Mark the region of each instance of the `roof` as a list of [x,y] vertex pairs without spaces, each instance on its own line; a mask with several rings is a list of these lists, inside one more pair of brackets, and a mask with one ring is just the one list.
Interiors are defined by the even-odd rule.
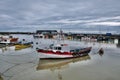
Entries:
[[36,33],[57,33],[57,30],[37,30]]

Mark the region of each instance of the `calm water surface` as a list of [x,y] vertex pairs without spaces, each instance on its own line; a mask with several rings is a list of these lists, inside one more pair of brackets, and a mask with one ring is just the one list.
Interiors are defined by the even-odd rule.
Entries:
[[[72,59],[53,60],[40,60],[35,49],[36,48],[41,46],[44,47],[47,45],[56,42],[53,40],[44,40],[36,39],[34,40],[31,35],[13,35],[18,37],[21,39],[25,38],[26,40],[30,41],[34,41],[33,48],[29,48],[16,51],[12,50],[8,50],[3,52],[1,50],[0,55],[0,80],[81,80],[120,80],[120,48],[117,47],[116,44],[110,43],[105,43],[89,42],[71,41],[65,41],[65,43],[70,43],[68,44],[75,46],[73,47],[79,46],[83,47],[88,46],[92,46],[92,50],[89,55],[84,57]],[[97,54],[97,51],[101,48],[105,49],[104,50],[104,54],[102,55]],[[34,43],[38,42],[39,44],[37,45]]]

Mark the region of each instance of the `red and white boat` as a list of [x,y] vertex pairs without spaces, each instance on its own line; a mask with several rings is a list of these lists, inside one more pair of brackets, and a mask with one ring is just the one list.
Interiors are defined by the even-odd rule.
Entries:
[[6,44],[17,43],[18,42],[18,38],[15,38],[11,36],[0,36],[0,44]]
[[[67,45],[69,44],[59,44],[55,45],[53,44],[48,47],[50,48],[44,49],[37,49],[37,51],[40,55],[41,58],[53,58],[51,59],[56,58],[72,58],[84,56],[88,55],[88,54],[91,50],[92,47],[81,48],[77,48],[73,49],[74,48],[70,49],[71,48]],[[43,57],[41,57],[41,56],[42,53],[42,56],[45,56]]]
[[[48,48],[38,49],[37,50],[37,51],[40,55],[41,60],[43,58],[48,58],[46,59],[51,58],[49,59],[53,58],[51,59],[55,58],[53,59],[58,58],[74,58],[88,55],[88,54],[91,50],[92,47],[81,48],[77,48],[73,49],[72,47],[67,44],[63,44],[59,43],[60,44],[51,44]],[[62,30],[59,31],[61,32],[57,35],[59,35],[59,39],[57,40],[64,40],[64,36]],[[41,53],[42,55],[44,57],[41,57]]]

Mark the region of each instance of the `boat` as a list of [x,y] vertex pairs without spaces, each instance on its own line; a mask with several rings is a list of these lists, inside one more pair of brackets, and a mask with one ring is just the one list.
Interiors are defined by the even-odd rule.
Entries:
[[19,50],[27,48],[32,47],[32,42],[29,42],[25,43],[20,43],[15,45],[15,50]]
[[74,48],[70,49],[69,50],[70,46],[69,48],[68,44],[60,44],[56,45],[52,44],[48,47],[50,48],[41,49],[37,49],[37,51],[40,55],[40,57],[42,53],[42,56],[45,56],[40,58],[53,58],[51,59],[56,58],[70,58],[81,57],[87,55],[88,55],[88,54],[91,50],[92,47],[81,48],[77,48],[73,49]]
[[83,61],[88,60],[90,60],[90,56],[89,55],[85,55],[87,56],[75,58],[65,59],[39,59],[39,62],[37,67],[35,68],[38,70],[51,69],[61,69],[66,67],[67,65],[67,68],[69,64],[72,63]]
[[44,39],[46,37],[42,34],[34,34],[33,37],[36,38],[40,38]]
[[[80,48],[79,47],[74,49],[72,48],[70,48],[69,44],[61,43],[60,41],[62,40],[63,42],[64,38],[63,32],[61,29],[60,32],[58,35],[59,36],[58,39],[57,44],[53,43],[55,44],[51,44],[47,47],[49,48],[37,48],[37,52],[40,54],[40,58],[53,58],[51,59],[56,58],[70,58],[81,57],[87,55],[89,55],[87,54],[91,51],[92,47]],[[42,56],[45,56],[43,57],[41,57],[41,56],[42,53]]]
[[0,36],[0,44],[14,44],[18,42],[18,38],[14,38],[13,36]]

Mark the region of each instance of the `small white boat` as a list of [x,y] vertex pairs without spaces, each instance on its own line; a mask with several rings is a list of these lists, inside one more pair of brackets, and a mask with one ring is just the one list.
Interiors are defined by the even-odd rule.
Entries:
[[17,43],[18,42],[18,38],[14,38],[13,36],[0,36],[0,44],[6,44]]
[[34,34],[33,37],[36,38],[40,38],[44,39],[46,37],[42,34]]

